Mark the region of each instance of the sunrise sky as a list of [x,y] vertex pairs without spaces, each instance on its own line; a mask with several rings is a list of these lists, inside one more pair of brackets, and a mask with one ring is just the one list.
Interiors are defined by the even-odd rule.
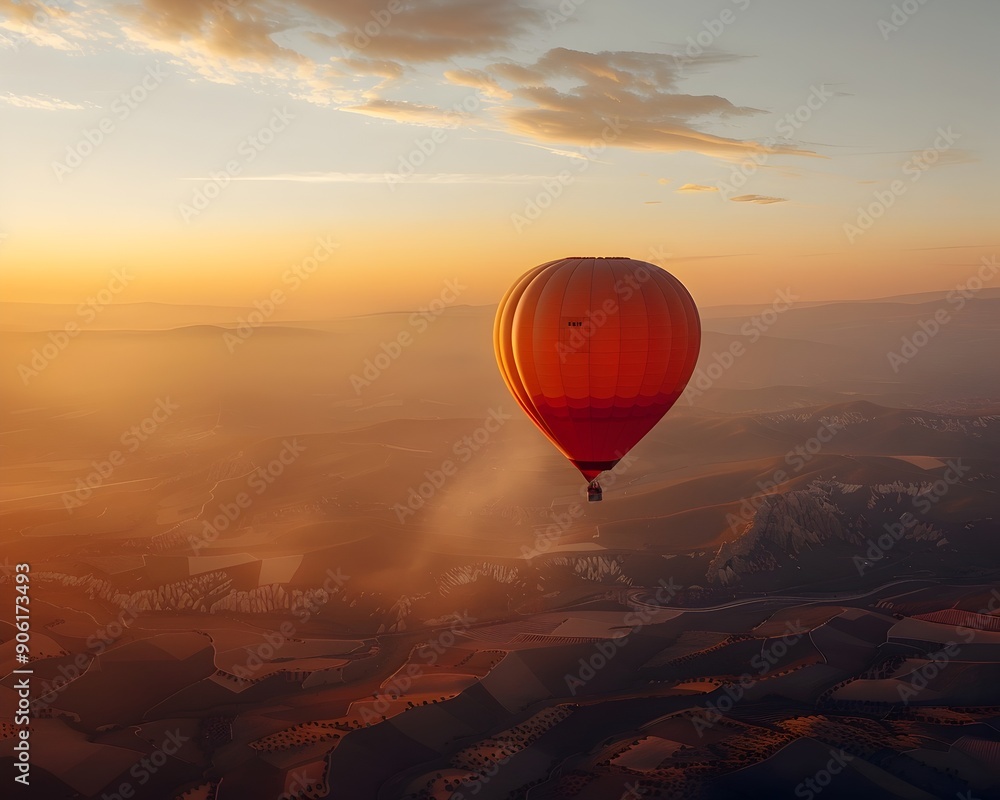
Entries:
[[[974,275],[981,259],[998,255],[997,47],[1000,7],[996,0],[886,2],[874,0],[804,3],[799,0],[552,0],[524,3],[490,0],[150,0],[126,2],[0,0],[0,105],[4,179],[0,184],[0,252],[4,300],[71,302],[105,286],[113,269],[127,267],[136,276],[117,300],[247,305],[281,283],[282,274],[331,238],[341,245],[290,302],[300,313],[337,315],[416,307],[437,295],[445,279],[457,278],[466,286],[461,303],[495,303],[514,278],[538,263],[570,255],[612,255],[655,260],[679,277],[702,305],[769,301],[786,286],[805,299],[845,299],[950,289]],[[874,205],[878,219],[864,225],[857,208]]]

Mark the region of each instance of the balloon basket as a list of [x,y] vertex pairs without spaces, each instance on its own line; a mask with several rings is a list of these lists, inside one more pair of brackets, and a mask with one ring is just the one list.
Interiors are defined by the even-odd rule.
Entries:
[[602,501],[603,495],[602,489],[599,483],[595,480],[590,483],[587,490],[588,494],[588,502],[598,502]]

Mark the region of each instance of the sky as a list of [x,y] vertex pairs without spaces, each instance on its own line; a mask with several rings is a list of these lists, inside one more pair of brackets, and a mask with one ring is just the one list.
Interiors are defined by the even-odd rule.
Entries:
[[1000,6],[995,0],[842,0],[833,4],[794,0],[549,0],[521,3],[491,0],[122,0],[0,1],[0,146],[0,258],[3,300],[75,303],[113,283],[117,301],[249,305],[280,287],[299,314],[333,316],[415,308],[433,300],[451,280],[466,304],[496,303],[516,277],[539,263],[567,256],[627,256],[658,263],[684,281],[700,305],[769,302],[783,289],[805,300],[856,299],[952,289],[974,277],[984,260],[1000,257],[996,84]]

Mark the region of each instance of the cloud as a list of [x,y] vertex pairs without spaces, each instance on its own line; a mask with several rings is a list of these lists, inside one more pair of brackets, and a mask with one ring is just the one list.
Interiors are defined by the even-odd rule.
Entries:
[[355,75],[372,75],[382,77],[390,81],[402,78],[405,72],[404,67],[399,63],[383,59],[368,59],[356,57],[352,58],[344,58],[337,62],[339,68]]
[[204,54],[234,61],[244,59],[259,62],[275,62],[283,60],[305,62],[307,57],[290,48],[279,45],[274,37],[288,27],[290,19],[265,8],[261,2],[206,2],[202,0],[145,0],[137,4],[121,6],[121,12],[127,21],[125,29],[130,37],[144,43],[191,44]]
[[754,253],[740,253],[738,254],[719,254],[695,256],[675,256],[671,259],[674,261],[691,261],[708,260],[723,259],[741,257],[752,257],[760,254]]
[[[561,157],[584,161],[588,162],[609,163],[595,158],[590,157],[581,152],[563,149],[535,143],[522,141],[515,141],[515,143],[521,145],[543,150]],[[510,140],[496,139],[496,141],[508,141]]]
[[511,94],[501,87],[495,78],[480,70],[449,70],[444,73],[444,78],[453,84],[478,89],[490,98],[506,100],[511,98]]
[[8,92],[0,95],[0,102],[14,107],[37,110],[83,110],[86,106],[51,97],[24,95],[18,95]]
[[133,14],[137,28],[149,37],[174,42],[185,41],[198,42],[214,56],[272,61],[306,59],[304,55],[291,47],[298,34],[335,44],[341,57],[348,58],[363,54],[366,58],[407,63],[445,61],[454,57],[492,53],[507,48],[514,39],[544,19],[541,11],[514,2],[489,0],[422,0],[418,3],[388,3],[384,0],[297,0],[282,4],[256,0],[233,1],[219,0],[141,0]]
[[503,79],[524,85],[532,85],[539,86],[544,85],[545,81],[544,76],[541,72],[523,65],[511,62],[499,62],[494,64],[490,68],[491,72]]
[[924,164],[931,166],[947,166],[976,163],[980,160],[978,155],[972,151],[959,148],[954,148],[947,150],[938,150],[932,151],[936,157],[929,157],[928,151],[911,151],[914,158],[919,157]]
[[675,190],[678,192],[713,192],[718,191],[718,187],[687,183]]
[[46,13],[44,7],[39,3],[34,0],[27,0],[27,2],[17,2],[17,0],[0,0],[0,11],[3,11],[4,16],[22,23],[30,23],[35,15]]
[[998,247],[995,244],[993,245],[955,245],[931,247],[911,248],[904,248],[904,250],[911,251],[924,251],[941,250],[964,249],[985,249]]
[[81,5],[73,0],[68,0],[60,6],[29,0],[0,0],[0,43],[17,49],[25,42],[62,51],[80,51],[82,43],[102,38],[103,34],[93,29],[108,15],[105,9],[96,9],[93,18],[87,23],[80,17]]
[[389,5],[383,0],[298,0],[298,4],[323,19],[334,23],[346,29],[336,38],[344,47],[365,51],[366,55],[389,58],[410,63],[445,61],[454,57],[486,54],[508,49],[516,37],[526,33],[545,20],[541,9],[527,7],[511,0],[423,0],[413,3],[402,3],[402,10],[394,14],[388,12]]
[[[491,102],[476,110],[480,126],[551,147],[553,153],[575,158],[565,146],[615,147],[658,152],[690,152],[733,160],[770,153],[811,156],[816,154],[792,144],[767,145],[720,134],[734,120],[764,112],[717,95],[685,93],[679,86],[690,63],[667,54],[636,51],[587,52],[558,46],[545,52],[532,63],[516,63],[511,57],[526,36],[548,32],[544,10],[512,0],[393,0],[289,0],[128,0],[109,7],[97,0],[64,0],[69,10],[38,16],[37,0],[0,0],[0,9],[11,9],[18,26],[34,26],[34,35],[56,37],[49,45],[96,49],[112,47],[161,54],[173,65],[214,83],[244,85],[263,91],[284,90],[292,98],[406,124],[438,126],[457,124],[454,113],[414,100],[421,88],[439,92],[443,83],[473,88]],[[706,67],[738,59],[728,54],[708,54],[697,63]],[[485,68],[471,69],[454,61],[469,56],[488,57]],[[407,99],[390,96],[389,89],[409,80]]]
[[138,6],[126,6],[118,21],[118,47],[133,52],[137,49],[164,56],[170,64],[210,82],[228,85],[245,85],[264,91],[286,91],[291,97],[323,105],[357,101],[361,92],[371,86],[356,87],[357,79],[349,67],[340,68],[335,61],[316,61],[289,46],[278,45],[272,38],[280,29],[259,19],[242,21],[241,16],[254,12],[246,5],[229,5],[222,0],[212,4],[194,0],[182,4],[161,0],[149,0]]
[[475,123],[475,118],[465,111],[444,109],[434,106],[402,101],[374,99],[360,105],[341,107],[343,111],[392,120],[403,123],[440,128],[453,128],[463,124]]
[[707,128],[725,119],[763,113],[756,109],[738,106],[718,95],[691,95],[678,91],[679,67],[672,55],[626,51],[591,53],[555,47],[529,66],[502,62],[486,68],[497,79],[516,84],[508,87],[513,101],[499,110],[498,116],[509,132],[550,143],[588,145],[603,140],[612,146],[667,152],[686,151],[727,158],[743,157],[757,153],[813,154],[791,145],[766,146],[754,141],[743,141],[712,134]]
[[730,198],[732,202],[745,202],[759,204],[769,204],[787,202],[787,198],[781,198],[753,194],[749,195],[743,195]]
[[[546,175],[474,173],[415,173],[405,178],[389,173],[305,172],[307,173],[280,173],[272,175],[233,177],[234,181],[297,182],[308,183],[333,183],[382,184],[399,182],[429,184],[539,184],[553,177]],[[204,177],[181,179],[187,181],[204,181]]]
[[[0,28],[30,39],[33,43],[61,49],[80,49],[85,42],[94,49],[111,46],[133,52],[139,49],[168,55],[172,62],[207,80],[224,84],[246,83],[285,87],[292,96],[320,104],[357,102],[401,76],[411,65],[448,61],[455,57],[493,54],[512,48],[516,39],[545,23],[544,12],[509,0],[423,0],[413,3],[378,0],[294,0],[285,4],[263,0],[130,0],[107,7],[98,0],[63,0],[64,8],[46,9],[35,0],[0,0]],[[365,78],[383,79],[381,83],[366,85]]]

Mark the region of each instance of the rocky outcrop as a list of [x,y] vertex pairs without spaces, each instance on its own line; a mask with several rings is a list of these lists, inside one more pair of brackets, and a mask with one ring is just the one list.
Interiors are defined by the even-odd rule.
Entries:
[[604,555],[586,555],[588,556],[567,557],[557,556],[548,559],[547,563],[554,565],[570,566],[577,577],[589,581],[602,583],[609,582],[618,582],[631,585],[632,579],[622,573],[620,558]]
[[313,613],[336,597],[343,603],[347,599],[340,587],[310,589],[298,589],[279,584],[269,584],[246,591],[231,590],[232,581],[225,572],[216,571],[161,585],[154,589],[146,589],[133,592],[121,591],[107,580],[90,575],[75,576],[57,572],[36,573],[33,577],[39,581],[48,581],[79,589],[92,599],[99,599],[136,614],[152,611],[189,611],[213,613],[224,612],[250,613],[295,612],[301,609]]
[[933,417],[913,416],[907,418],[908,423],[941,432],[958,433],[976,438],[984,438],[986,433],[994,433],[1000,424],[1000,415],[983,415],[975,417],[953,417],[937,416]]
[[484,562],[476,564],[465,565],[449,570],[442,575],[438,583],[438,588],[441,595],[445,596],[457,587],[474,583],[481,579],[489,579],[504,584],[512,584],[518,581],[521,575],[517,568],[495,563]]
[[[833,481],[822,482],[816,481],[804,489],[757,497],[753,504],[755,510],[738,537],[722,545],[707,570],[708,583],[729,587],[739,584],[745,575],[775,570],[807,551],[835,542],[846,543],[863,549],[873,529],[880,529],[884,522],[897,522],[910,500],[926,489],[926,485],[896,483],[865,487]],[[902,534],[902,540],[944,542],[944,532],[921,520]]]

